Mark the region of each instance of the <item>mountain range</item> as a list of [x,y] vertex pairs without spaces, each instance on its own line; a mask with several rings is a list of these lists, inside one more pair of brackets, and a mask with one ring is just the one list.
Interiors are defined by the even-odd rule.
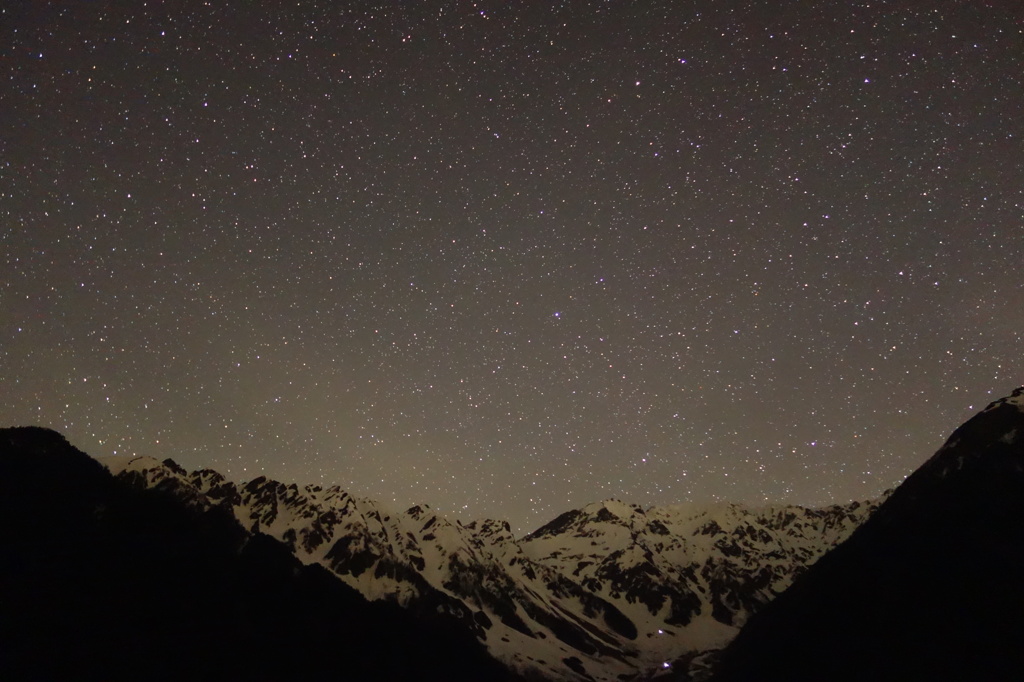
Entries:
[[218,509],[234,517],[250,532],[265,534],[282,542],[304,564],[322,566],[369,599],[397,603],[417,614],[442,612],[461,622],[496,658],[518,673],[553,680],[631,680],[700,666],[703,654],[718,650],[733,638],[750,614],[782,592],[799,573],[852,532],[874,510],[874,503],[854,503],[821,509],[786,506],[749,507],[733,504],[685,504],[647,509],[610,499],[564,514],[525,537],[516,538],[505,521],[484,520],[466,524],[449,520],[423,505],[399,511],[372,500],[357,498],[338,488],[289,485],[262,477],[238,485],[212,470],[188,472],[169,460],[122,459],[104,461],[120,480],[136,488],[165,491],[201,510]]
[[0,430],[0,664],[2,679],[139,679],[243,679],[635,681],[656,679],[731,682],[898,680],[1024,680],[1024,589],[1019,587],[1024,551],[1024,387],[988,407],[953,433],[946,445],[885,499],[815,509],[784,505],[686,504],[646,508],[610,499],[568,512],[521,538],[503,521],[454,522],[422,505],[402,510],[331,487],[301,486],[261,478],[237,483],[212,470],[187,471],[172,461],[141,457],[92,460],[54,431],[32,427]]

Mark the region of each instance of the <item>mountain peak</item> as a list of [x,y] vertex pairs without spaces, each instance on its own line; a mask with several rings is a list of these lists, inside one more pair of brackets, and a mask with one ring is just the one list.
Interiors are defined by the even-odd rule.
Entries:
[[1024,411],[1024,385],[1014,390],[1011,394],[992,403],[987,410],[999,404],[1008,404],[1016,406],[1020,410]]
[[[993,402],[954,431],[944,445],[915,473],[907,481],[929,478],[946,478],[950,473],[977,466],[988,468],[999,465],[992,460],[996,454],[1024,439],[1024,387],[1019,387],[1007,396]],[[1010,467],[1018,471],[1024,471],[1024,461],[1013,459]]]
[[638,513],[642,513],[642,509],[636,505],[628,504],[617,499],[611,498],[601,501],[592,503],[585,506],[582,510],[585,514],[596,516],[598,520],[607,521],[621,520],[626,521]]
[[[144,471],[163,467],[165,463],[150,456],[122,455],[112,455],[98,458],[97,460],[102,464],[115,476],[127,471]],[[171,468],[181,468],[172,460],[166,460],[175,466]]]

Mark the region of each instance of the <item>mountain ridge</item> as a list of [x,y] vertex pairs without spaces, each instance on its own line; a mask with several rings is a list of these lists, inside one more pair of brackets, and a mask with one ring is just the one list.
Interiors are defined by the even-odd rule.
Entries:
[[88,682],[170,680],[273,682],[290,679],[356,679],[371,682],[507,679],[513,677],[461,628],[438,614],[416,618],[393,604],[370,602],[319,565],[303,565],[284,545],[264,534],[246,531],[225,508],[202,509],[185,503],[173,491],[136,488],[114,478],[106,469],[55,432],[39,427],[0,429],[0,607],[0,678],[17,682],[73,679]]
[[[944,445],[883,500],[814,509],[790,505],[680,504],[646,508],[611,498],[566,512],[520,538],[501,520],[452,521],[423,504],[402,510],[331,487],[290,485],[262,477],[237,483],[208,468],[190,472],[170,460],[122,457],[98,463],[55,432],[33,426],[0,430],[0,536],[3,603],[15,606],[0,615],[0,632],[23,644],[0,653],[0,671],[34,664],[60,678],[72,672],[40,658],[52,628],[44,614],[75,622],[100,603],[107,611],[82,644],[58,635],[83,672],[110,668],[96,679],[128,679],[119,672],[144,661],[144,655],[96,658],[97,639],[113,634],[128,641],[191,647],[161,619],[165,609],[172,623],[185,623],[226,596],[236,605],[222,615],[233,643],[244,642],[258,630],[272,641],[262,653],[300,650],[337,629],[328,612],[309,616],[280,590],[313,598],[316,591],[376,625],[404,633],[404,650],[416,650],[428,674],[454,680],[487,663],[475,657],[457,673],[445,673],[444,655],[424,649],[402,614],[455,629],[447,641],[501,661],[509,679],[561,682],[713,679],[717,682],[1010,679],[1024,678],[1024,623],[998,615],[1024,613],[1024,591],[1017,578],[1024,567],[1024,397],[1024,386],[991,404],[955,430]],[[217,652],[197,650],[179,661],[178,674],[205,660],[227,680],[233,675]],[[183,601],[174,599],[175,572],[204,576]],[[364,679],[403,679],[366,666],[370,660],[353,650]],[[154,619],[150,634],[128,631],[119,618]],[[246,678],[267,679],[286,669],[248,665]],[[245,616],[260,599],[272,603],[272,618]],[[366,644],[379,662],[391,643]],[[297,618],[300,628],[278,632],[279,622]],[[321,672],[321,659],[313,656],[304,669]],[[494,669],[485,678],[504,679]]]
[[816,510],[793,505],[685,504],[645,508],[610,498],[564,514],[518,539],[505,521],[487,519],[470,522],[452,521],[423,504],[399,511],[377,501],[354,497],[337,487],[287,485],[264,477],[238,484],[209,469],[187,472],[172,461],[122,458],[108,462],[118,476],[134,485],[168,490],[195,505],[226,509],[251,531],[265,532],[285,543],[303,563],[319,563],[368,598],[391,600],[415,611],[439,611],[452,615],[486,645],[494,656],[519,673],[566,681],[642,679],[682,667],[727,643],[751,614],[784,590],[794,577],[866,519],[876,504],[855,502]]
[[809,682],[825,679],[842,682],[924,679],[941,682],[967,679],[993,681],[1024,679],[1024,653],[1018,643],[1024,638],[1024,590],[1018,578],[1024,570],[1024,395],[1023,387],[992,403],[955,430],[939,450],[903,482],[851,536],[793,582],[793,586],[755,615],[723,652],[714,682]]

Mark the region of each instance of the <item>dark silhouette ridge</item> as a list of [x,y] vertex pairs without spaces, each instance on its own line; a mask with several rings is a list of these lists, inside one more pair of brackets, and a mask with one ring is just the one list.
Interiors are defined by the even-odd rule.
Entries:
[[507,680],[512,678],[473,638],[442,617],[425,622],[388,603],[371,603],[319,566],[303,566],[283,545],[265,535],[247,533],[227,512],[217,509],[203,512],[187,507],[172,495],[153,490],[139,490],[111,477],[104,467],[69,444],[59,433],[36,427],[0,429],[0,680],[39,680],[311,680],[394,681]]
[[1024,387],[994,403],[957,429],[939,452],[908,478],[852,537],[824,557],[773,602],[756,614],[721,656],[713,682],[798,682],[1024,680],[1024,435]]

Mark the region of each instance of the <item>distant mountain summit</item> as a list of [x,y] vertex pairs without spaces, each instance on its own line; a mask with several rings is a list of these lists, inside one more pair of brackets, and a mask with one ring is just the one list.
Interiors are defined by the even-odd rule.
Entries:
[[466,524],[444,518],[425,505],[402,510],[331,487],[288,485],[262,477],[237,484],[208,469],[189,473],[170,460],[123,459],[105,460],[119,480],[140,489],[160,489],[202,510],[223,510],[250,532],[267,534],[285,544],[302,563],[322,566],[368,598],[393,602],[416,614],[443,613],[458,621],[509,668],[531,679],[623,682],[700,668],[707,653],[722,648],[754,612],[785,589],[795,577],[866,519],[876,505],[859,503],[816,509],[782,505],[754,508],[732,504],[687,504],[647,508],[608,499],[564,514],[526,537],[516,538],[505,521],[484,520]]
[[772,603],[752,617],[721,658],[714,682],[909,681],[1024,680],[1024,435],[1024,387],[995,402],[954,431],[945,446],[910,476],[849,539],[827,554]]

